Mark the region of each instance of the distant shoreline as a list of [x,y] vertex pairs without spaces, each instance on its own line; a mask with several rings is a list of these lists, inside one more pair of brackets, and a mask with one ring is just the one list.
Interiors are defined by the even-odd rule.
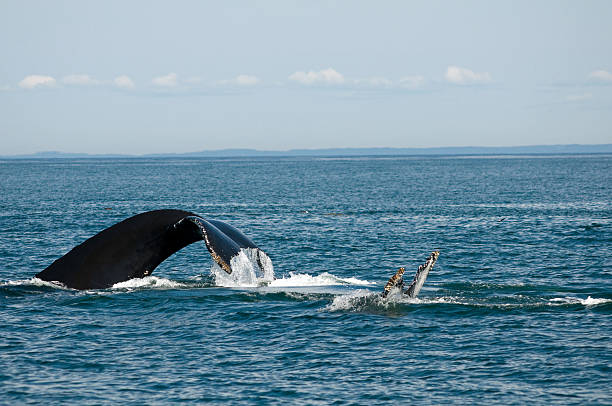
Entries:
[[197,152],[180,153],[134,154],[103,154],[69,153],[54,151],[39,152],[31,154],[1,155],[0,159],[87,159],[122,158],[126,159],[135,158],[227,158],[250,157],[348,157],[367,156],[375,157],[394,156],[467,156],[490,155],[557,155],[580,154],[612,154],[612,144],[568,144],[561,145],[512,146],[508,147],[480,147],[476,146],[460,147],[410,148],[337,148],[315,149],[295,149],[280,151],[245,149],[206,150]]

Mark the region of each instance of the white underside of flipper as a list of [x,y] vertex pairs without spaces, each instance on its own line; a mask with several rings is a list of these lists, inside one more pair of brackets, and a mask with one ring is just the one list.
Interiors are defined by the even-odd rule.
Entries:
[[[424,264],[420,265],[414,277],[412,282],[409,286],[403,293],[411,298],[415,298],[420,291],[430,271],[433,267],[439,255],[439,251],[433,251]],[[403,275],[406,269],[402,267],[391,277],[385,286],[382,295],[386,297],[392,289],[397,288],[403,290],[404,286]]]

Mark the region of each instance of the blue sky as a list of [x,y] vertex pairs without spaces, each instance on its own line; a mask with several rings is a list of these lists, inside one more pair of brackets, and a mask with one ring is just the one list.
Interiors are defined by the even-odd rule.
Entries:
[[487,146],[583,143],[612,143],[612,1],[461,1],[367,1],[265,1],[261,2],[151,1],[3,1],[0,6],[0,155],[52,150],[97,153],[157,153],[229,148],[285,150],[290,148]]

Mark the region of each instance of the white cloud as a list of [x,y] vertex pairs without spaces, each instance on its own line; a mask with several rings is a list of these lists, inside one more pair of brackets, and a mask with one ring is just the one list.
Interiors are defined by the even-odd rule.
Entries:
[[478,73],[468,69],[460,67],[454,66],[449,66],[446,71],[445,78],[448,82],[456,84],[467,84],[486,83],[491,82],[491,78],[489,73],[487,72]]
[[425,83],[425,79],[423,76],[417,75],[419,76],[410,76],[402,77],[399,81],[399,86],[403,88],[411,89],[415,89],[421,86]]
[[44,87],[52,87],[56,85],[56,81],[53,77],[41,75],[29,75],[31,76],[26,76],[23,80],[19,82],[19,86],[23,88],[30,89],[41,86]]
[[247,75],[241,74],[234,79],[235,83],[242,86],[250,86],[258,84],[260,81],[260,79],[254,76]]
[[62,82],[68,85],[81,85],[83,86],[100,84],[100,81],[92,78],[88,75],[84,74],[74,74],[63,77]]
[[262,81],[258,77],[250,75],[242,74],[233,79],[217,81],[216,84],[221,85],[247,86],[253,86],[258,84]]
[[290,80],[306,85],[323,84],[343,84],[345,81],[345,79],[342,74],[341,74],[332,68],[322,70],[318,71],[310,71],[308,72],[298,71],[289,76]]
[[593,98],[591,93],[585,93],[583,94],[579,94],[569,95],[565,97],[565,101],[574,102],[586,100]]
[[422,76],[409,76],[403,77],[398,81],[391,80],[385,77],[377,76],[362,78],[346,78],[340,73],[331,67],[320,71],[298,71],[289,76],[289,79],[303,85],[342,85],[359,89],[370,88],[389,89],[404,88],[415,89],[425,84],[425,78]]
[[595,79],[601,81],[608,82],[612,82],[612,73],[604,70],[596,70],[598,71],[594,71],[589,74],[589,78]]
[[135,85],[131,78],[125,75],[123,75],[115,78],[113,82],[116,87],[127,89],[131,89],[135,87]]
[[178,83],[178,77],[176,73],[169,73],[168,75],[164,76],[157,77],[152,80],[153,84],[159,86],[169,87],[173,87],[177,85]]

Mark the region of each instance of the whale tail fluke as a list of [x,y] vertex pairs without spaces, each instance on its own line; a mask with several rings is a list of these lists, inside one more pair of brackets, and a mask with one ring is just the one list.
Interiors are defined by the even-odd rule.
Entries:
[[403,293],[411,298],[415,298],[420,291],[430,271],[433,267],[439,256],[439,251],[433,251],[429,256],[424,264],[420,265],[414,277],[412,282],[406,290],[404,290],[405,282],[404,284],[403,277],[406,268],[399,268],[395,274],[391,277],[383,289],[382,296],[386,297],[392,289],[396,288],[400,289]]
[[142,213],[122,221],[102,231],[78,245],[36,275],[39,279],[58,282],[67,287],[81,290],[110,288],[117,283],[150,275],[161,262],[182,248],[197,241],[203,240],[214,261],[228,274],[232,273],[231,262],[233,258],[239,255],[242,249],[257,249],[257,263],[264,272],[263,263],[270,260],[251,240],[234,227],[222,221],[203,218],[188,211],[164,209]]

